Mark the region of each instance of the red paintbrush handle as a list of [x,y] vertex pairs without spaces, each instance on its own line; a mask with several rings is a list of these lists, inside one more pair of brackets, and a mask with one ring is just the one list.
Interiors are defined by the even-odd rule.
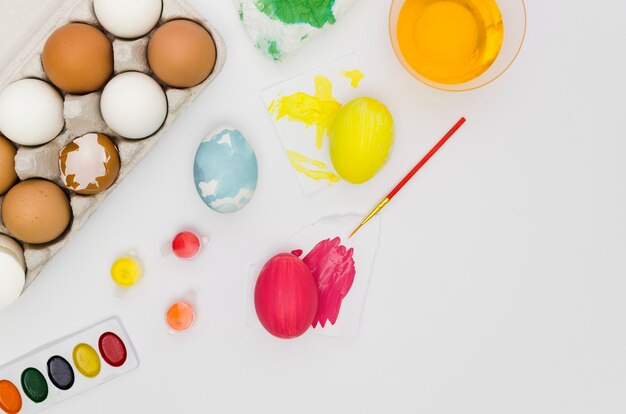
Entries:
[[460,127],[467,121],[463,116],[444,136],[419,162],[400,182],[387,196],[389,200],[393,198],[411,179],[446,142],[451,136],[455,134]]

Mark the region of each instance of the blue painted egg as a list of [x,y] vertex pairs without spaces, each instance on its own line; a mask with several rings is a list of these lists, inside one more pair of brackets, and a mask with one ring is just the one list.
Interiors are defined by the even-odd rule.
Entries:
[[197,151],[194,164],[194,179],[197,192],[205,204],[213,210],[220,213],[233,213],[244,207],[251,199],[256,189],[258,177],[258,166],[256,156],[253,148],[240,131],[230,128],[220,128],[202,141]]

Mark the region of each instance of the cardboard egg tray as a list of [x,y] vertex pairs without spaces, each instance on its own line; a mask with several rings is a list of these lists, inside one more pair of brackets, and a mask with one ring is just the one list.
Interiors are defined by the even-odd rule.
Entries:
[[[202,84],[186,89],[174,89],[161,84],[166,93],[169,111],[164,124],[154,135],[142,140],[129,140],[118,136],[106,125],[100,113],[99,104],[101,91],[79,96],[64,94],[64,105],[65,127],[53,141],[38,147],[18,147],[16,158],[16,169],[20,179],[44,178],[54,182],[64,189],[59,170],[58,159],[60,150],[73,139],[90,132],[100,132],[110,137],[117,145],[121,161],[121,169],[116,183],[107,190],[95,196],[82,196],[68,191],[73,212],[73,220],[64,234],[55,241],[41,245],[24,244],[25,258],[27,267],[26,288],[32,283],[48,262],[84,224],[105,198],[144,157],[183,111],[213,80],[220,72],[224,64],[226,53],[224,41],[216,30],[184,0],[164,0],[161,19],[157,27],[170,20],[184,18],[200,23],[210,32],[216,44],[217,60],[212,74]],[[127,71],[139,71],[152,75],[147,62],[146,50],[149,39],[156,28],[145,37],[134,40],[119,39],[104,30],[96,18],[91,0],[50,0],[58,3],[53,12],[47,15],[43,22],[30,25],[37,31],[28,37],[25,46],[18,50],[5,49],[3,58],[14,52],[9,63],[0,68],[0,91],[13,82],[25,78],[47,79],[41,63],[40,55],[50,34],[60,27],[71,22],[82,22],[94,25],[107,34],[113,43],[114,57],[114,75]],[[16,4],[15,17],[33,11],[32,7]],[[0,233],[12,234],[0,223]],[[47,0],[40,7],[50,7]],[[14,23],[15,31],[23,26]],[[0,196],[0,210],[2,200]]]

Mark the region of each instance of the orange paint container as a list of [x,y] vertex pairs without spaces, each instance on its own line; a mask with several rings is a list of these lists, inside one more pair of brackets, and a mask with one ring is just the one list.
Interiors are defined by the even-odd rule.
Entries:
[[166,312],[166,322],[170,330],[170,333],[182,332],[190,328],[193,324],[195,320],[195,311],[193,306],[189,303],[184,301],[173,303]]

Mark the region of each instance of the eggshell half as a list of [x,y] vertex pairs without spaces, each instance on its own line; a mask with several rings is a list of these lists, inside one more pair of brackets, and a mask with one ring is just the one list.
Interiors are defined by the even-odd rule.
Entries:
[[120,159],[118,151],[114,143],[106,135],[95,133],[89,133],[72,141],[60,151],[59,164],[62,180],[67,188],[81,195],[94,195],[106,190],[115,182],[120,170]]

